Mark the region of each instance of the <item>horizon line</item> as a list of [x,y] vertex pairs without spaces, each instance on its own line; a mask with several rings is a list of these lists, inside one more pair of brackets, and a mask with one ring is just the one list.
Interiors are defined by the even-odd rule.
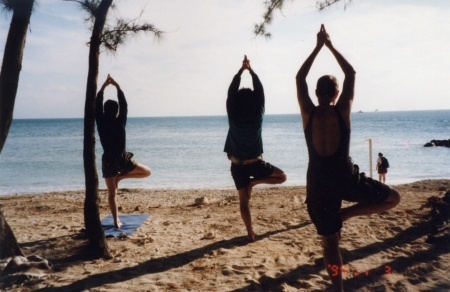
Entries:
[[[413,112],[436,111],[450,111],[450,109],[444,109],[410,110],[387,110],[381,111],[377,109],[372,111],[364,111],[360,110],[351,112],[352,114],[363,113],[369,113],[398,112]],[[189,115],[171,116],[128,116],[128,118],[182,118],[182,117],[186,118],[190,117],[194,118],[195,117],[225,117],[228,115],[193,115],[195,116]],[[55,119],[53,120],[60,119],[84,119],[84,117],[63,117],[65,118],[57,117],[48,117],[42,118],[13,118],[13,122],[15,120],[46,120]],[[302,115],[299,113],[273,113],[269,114],[265,114],[265,116],[286,115]]]

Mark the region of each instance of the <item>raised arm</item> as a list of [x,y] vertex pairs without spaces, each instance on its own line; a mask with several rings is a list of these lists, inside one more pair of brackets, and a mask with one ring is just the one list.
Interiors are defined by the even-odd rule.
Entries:
[[238,72],[233,78],[228,90],[228,96],[227,94],[228,99],[235,97],[238,91],[240,84],[241,79],[241,75],[243,71],[242,67]]
[[255,72],[251,69],[250,62],[245,55],[242,68],[245,70],[245,69],[249,70],[250,74],[252,78],[253,90],[254,90],[255,98],[257,98],[263,107],[265,102],[264,95],[264,91],[263,86],[259,78]]
[[354,96],[355,76],[356,72],[350,64],[333,46],[327,33],[326,38],[325,44],[330,50],[336,59],[344,73],[345,77],[342,92],[340,96],[336,105],[344,117],[350,117],[352,103]]
[[241,67],[238,72],[234,77],[230,85],[228,90],[227,101],[227,109],[233,105],[233,99],[236,98],[239,89],[241,78],[243,71],[247,69],[251,72],[251,68],[249,62],[249,61],[246,56],[245,56]]
[[127,106],[127,102],[125,98],[125,96],[119,85],[113,78],[108,75],[109,81],[110,79],[110,84],[114,85],[116,87],[118,96],[119,110],[119,114],[117,118],[124,124],[126,124],[128,108]]
[[316,46],[313,51],[300,68],[297,74],[296,79],[297,91],[297,95],[302,117],[304,129],[306,126],[306,124],[309,118],[309,115],[315,106],[311,99],[309,95],[308,88],[306,81],[306,78],[308,74],[315,59],[323,46],[325,42],[325,32],[324,27],[322,24],[321,29],[317,35],[317,42]]
[[103,115],[103,105],[104,91],[106,87],[110,84],[109,78],[109,74],[108,77],[102,86],[96,97],[95,104],[95,115],[97,122]]

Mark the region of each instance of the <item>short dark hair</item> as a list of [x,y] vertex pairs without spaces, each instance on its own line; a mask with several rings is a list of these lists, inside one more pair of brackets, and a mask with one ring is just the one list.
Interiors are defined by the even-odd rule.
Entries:
[[384,155],[382,153],[378,153],[378,156],[381,157]]
[[317,82],[316,93],[318,96],[327,98],[331,98],[338,92],[339,88],[338,83],[336,77],[335,77],[331,75],[325,75],[321,77],[320,77]]
[[113,100],[107,100],[104,104],[104,112],[106,116],[115,118],[117,115],[119,108],[119,106],[117,102]]
[[242,88],[238,90],[238,92],[237,97],[242,100],[244,99],[248,99],[253,97],[253,91],[249,88]]
[[254,100],[253,101],[254,91],[249,88],[240,88],[237,94],[237,101],[240,107],[245,108],[246,108],[252,104]]

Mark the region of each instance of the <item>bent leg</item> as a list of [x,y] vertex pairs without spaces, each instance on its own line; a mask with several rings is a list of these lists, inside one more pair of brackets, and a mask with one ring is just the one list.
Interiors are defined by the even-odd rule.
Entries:
[[114,224],[116,228],[120,228],[122,225],[118,217],[117,195],[117,180],[116,182],[117,177],[107,177],[109,178],[105,178],[105,180],[108,192],[108,201],[114,222]]
[[349,219],[356,216],[368,215],[382,212],[393,208],[399,204],[400,200],[400,195],[395,189],[391,188],[389,195],[384,201],[374,204],[358,203],[352,206],[345,208],[341,209],[341,217],[342,223]]
[[280,184],[286,181],[287,178],[285,173],[280,169],[276,167],[274,167],[274,172],[269,176],[264,178],[252,179],[251,178],[249,187],[251,188],[257,185],[258,184]]
[[240,212],[248,233],[248,237],[249,241],[254,242],[255,240],[255,235],[252,228],[252,222],[250,210],[249,206],[249,202],[251,195],[251,188],[249,192],[248,188],[242,188],[238,190],[238,191],[240,203]]
[[325,267],[331,279],[332,284],[334,291],[343,292],[342,265],[342,259],[339,248],[339,236],[338,232],[334,233],[334,234],[322,237],[323,241],[323,256]]
[[136,167],[131,171],[125,174],[117,176],[117,184],[120,180],[124,179],[129,178],[143,178],[147,177],[151,175],[151,169],[146,166],[140,163],[137,163]]

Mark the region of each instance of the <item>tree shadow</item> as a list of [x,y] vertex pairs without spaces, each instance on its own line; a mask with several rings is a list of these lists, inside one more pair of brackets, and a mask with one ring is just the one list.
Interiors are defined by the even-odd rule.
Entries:
[[[401,256],[374,269],[371,269],[367,276],[364,272],[359,275],[344,281],[344,285],[350,292],[374,282],[387,273],[386,269],[388,266],[391,272],[400,273],[404,272],[407,268],[418,264],[432,261],[438,259],[440,255],[450,252],[450,245],[445,245],[441,244],[432,246],[427,250],[421,250],[408,257]],[[301,281],[306,281],[312,278],[325,268],[323,264],[323,259],[321,258],[314,264],[304,264],[276,278],[269,277],[264,275],[258,279],[259,283],[255,282],[250,283],[248,286],[234,290],[235,292],[254,291],[270,291],[275,290],[285,283],[298,289],[305,289],[309,288],[307,284]],[[436,226],[431,222],[422,222],[414,226],[410,227],[391,238],[386,239],[382,242],[376,242],[360,248],[347,252],[343,256],[344,264],[370,256],[388,248],[397,246],[411,242],[429,233]]]
[[[52,287],[44,288],[34,291],[80,291],[97,287],[107,284],[111,284],[125,281],[148,274],[160,273],[165,271],[183,266],[203,257],[205,255],[221,248],[230,248],[248,245],[247,236],[239,237],[227,240],[223,240],[201,247],[181,253],[170,256],[149,260],[138,265],[104,273],[92,275],[65,286],[59,287]],[[288,230],[300,229],[312,223],[308,221],[298,225],[291,226],[287,229],[282,229],[268,232],[258,235],[257,242],[276,234],[284,232]]]

